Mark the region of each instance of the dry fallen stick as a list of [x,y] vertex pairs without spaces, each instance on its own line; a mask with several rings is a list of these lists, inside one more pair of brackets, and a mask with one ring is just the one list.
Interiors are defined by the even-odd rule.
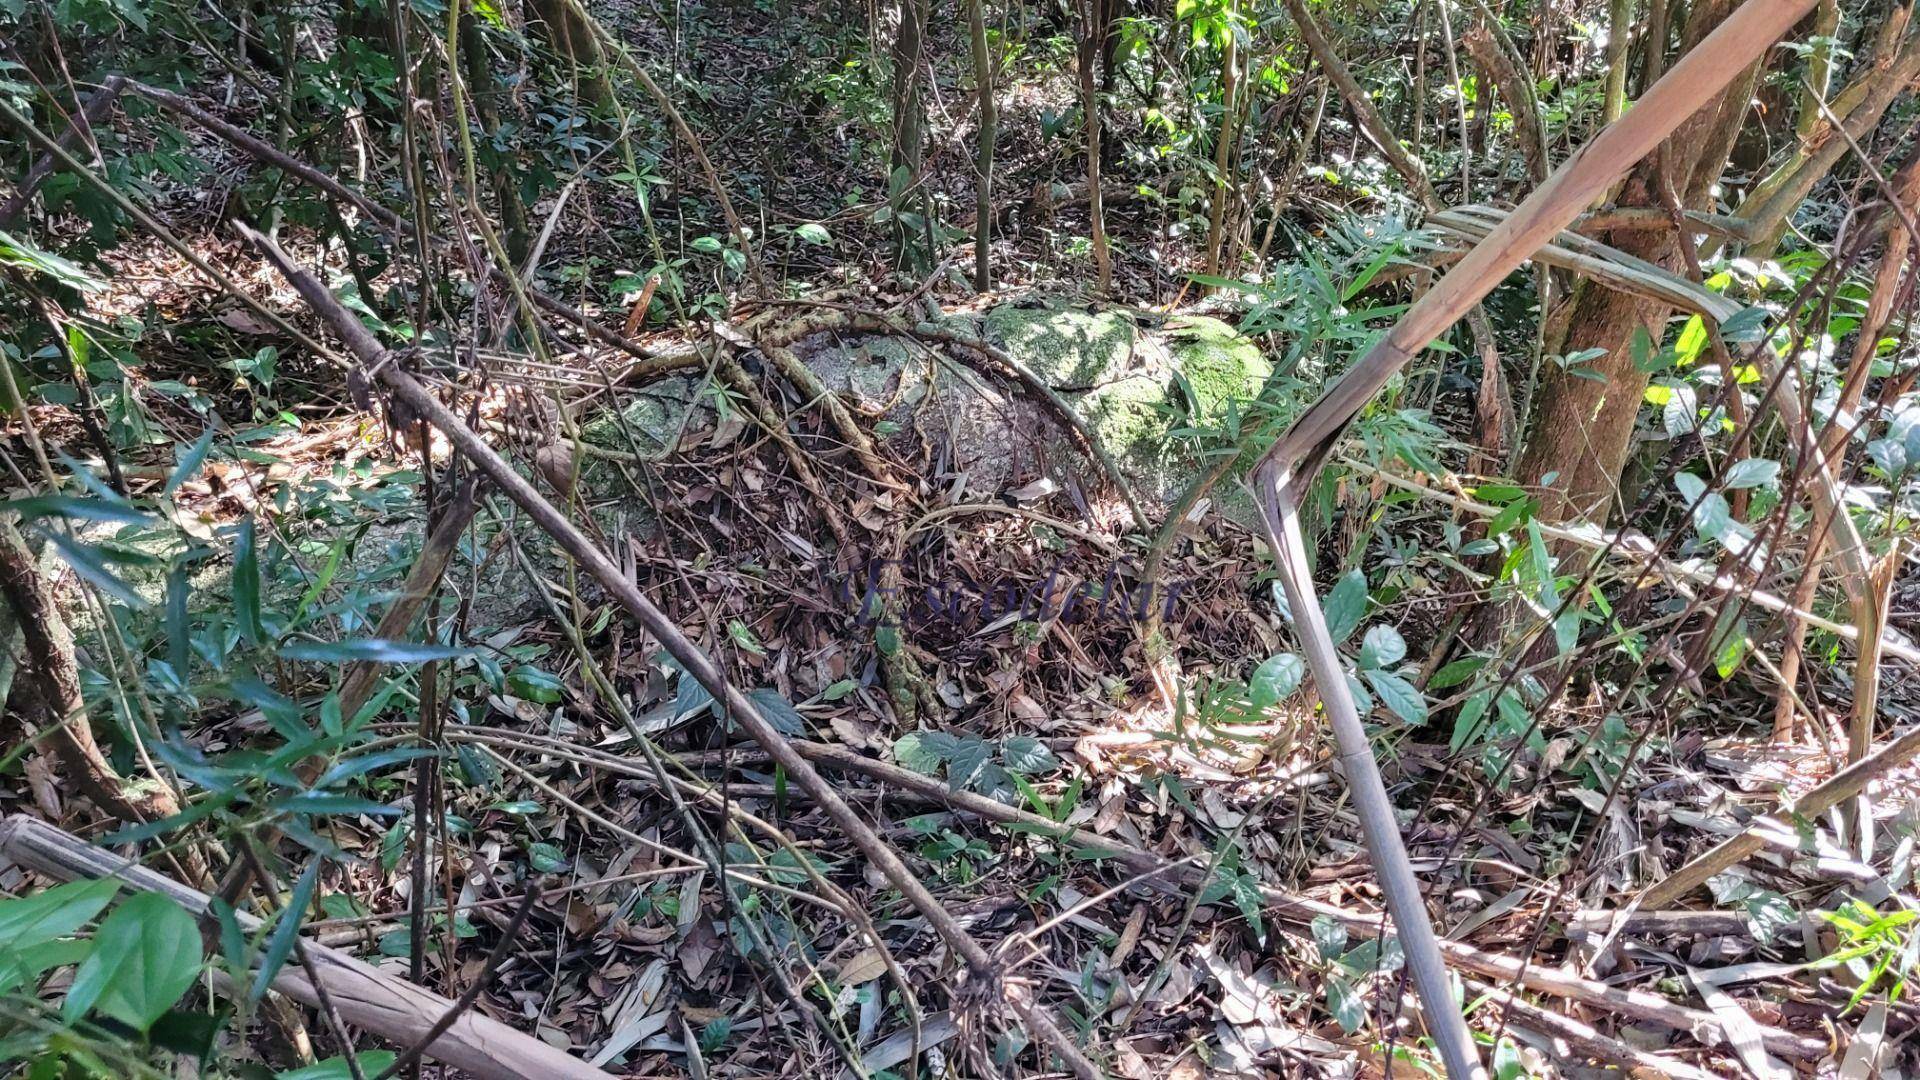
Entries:
[[827,814],[875,869],[917,910],[966,965],[980,992],[1002,999],[1021,1018],[1040,1047],[1061,1058],[1076,1076],[1091,1080],[1101,1073],[1022,984],[1006,980],[992,956],[969,935],[900,858],[765,717],[755,703],[730,682],[708,654],[693,643],[600,548],[545,499],[490,446],[414,378],[324,286],[290,260],[270,239],[238,223],[235,227],[250,240],[394,396],[441,432],[646,629],[715,700]]
[[[405,1047],[424,1039],[456,1003],[325,946],[310,942],[305,946],[330,1000],[344,1021]],[[27,815],[14,815],[0,822],[0,854],[17,864],[63,881],[114,878],[135,889],[165,894],[197,917],[207,916],[209,896]],[[520,1080],[526,1076],[549,1080],[607,1080],[610,1075],[540,1040],[470,1010],[460,1015],[426,1046],[425,1055],[489,1080]],[[319,992],[303,967],[289,963],[272,980],[272,989],[311,1006],[319,1007]],[[237,912],[242,929],[252,933],[261,926],[257,917]]]
[[[957,811],[1054,838],[1067,846],[1108,852],[1131,872],[1163,871],[1164,876],[1148,883],[1154,888],[1173,881],[1196,889],[1206,884],[1206,868],[1192,865],[1174,866],[1164,857],[1115,839],[1061,824],[973,792],[952,790],[942,781],[829,744],[797,740],[792,746],[803,757],[829,768],[864,775],[941,803]],[[1533,992],[1564,998],[1693,1034],[1708,1044],[1725,1038],[1723,1026],[1711,1012],[1683,1006],[1653,993],[1617,988],[1537,964],[1523,965],[1518,959],[1488,952],[1459,941],[1441,940],[1438,948],[1451,965],[1498,979],[1513,981]],[[1296,896],[1264,885],[1259,890],[1271,914],[1303,926],[1323,915],[1340,923],[1353,933],[1374,936],[1381,931],[1380,913],[1356,911]],[[1826,1055],[1831,1048],[1822,1040],[1764,1026],[1760,1028],[1767,1049],[1782,1056],[1812,1061]]]
[[1791,817],[1814,818],[1865,789],[1868,784],[1920,754],[1920,727],[1915,727],[1820,783],[1796,799],[1783,803],[1774,813],[1756,818],[1740,833],[1725,840],[1647,889],[1636,902],[1638,907],[1663,908],[1765,846],[1764,827],[1794,833]]

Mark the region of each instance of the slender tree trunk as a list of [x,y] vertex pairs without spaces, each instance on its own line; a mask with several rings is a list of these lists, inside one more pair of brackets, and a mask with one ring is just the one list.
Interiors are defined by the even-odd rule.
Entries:
[[[1239,60],[1237,46],[1237,34],[1230,29],[1221,64],[1222,92],[1222,110],[1216,130],[1214,195],[1211,201],[1207,250],[1207,274],[1218,276],[1222,271],[1220,256],[1226,205],[1232,197],[1234,184],[1230,171],[1233,165]],[[1227,18],[1231,24],[1235,13],[1234,4],[1229,0]]]
[[1607,75],[1603,108],[1603,123],[1611,123],[1622,115],[1625,109],[1631,25],[1634,0],[1609,0],[1608,19],[1608,40],[1606,52]]
[[1096,292],[1104,294],[1110,290],[1112,275],[1111,259],[1104,219],[1104,201],[1101,189],[1101,119],[1095,67],[1106,34],[1101,22],[1103,7],[1099,0],[1080,0],[1083,30],[1078,56],[1086,147],[1092,248],[1097,270]]
[[504,243],[509,256],[517,263],[527,257],[531,243],[527,213],[512,171],[491,147],[501,125],[496,86],[479,20],[470,13],[461,20],[461,59],[465,68],[464,75],[482,133],[487,137],[488,174],[504,227]]
[[903,264],[918,270],[929,268],[933,260],[931,202],[925,197],[922,171],[924,160],[925,118],[921,75],[929,0],[901,0],[900,20],[892,51],[893,144],[890,162],[889,190],[898,247]]
[[566,0],[532,0],[530,5],[538,24],[536,32],[544,37],[553,53],[568,66],[566,76],[580,99],[598,112],[611,105],[614,95],[605,54],[594,31]]
[[986,0],[968,0],[968,14],[974,72],[977,85],[979,124],[976,176],[975,286],[983,294],[991,289],[992,174],[997,124],[994,67],[989,49],[984,8]]

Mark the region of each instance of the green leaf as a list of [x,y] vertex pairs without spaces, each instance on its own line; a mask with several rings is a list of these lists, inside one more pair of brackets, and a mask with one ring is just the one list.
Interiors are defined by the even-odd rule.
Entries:
[[1049,772],[1059,767],[1059,761],[1047,745],[1033,736],[1010,736],[1001,742],[1000,759],[1003,766],[1012,773],[1025,774]]
[[94,1009],[144,1032],[179,1000],[194,983],[201,969],[202,943],[195,921],[176,901],[158,893],[141,893],[127,899],[101,924],[91,952],[78,970],[62,1011],[68,1019],[78,1019]]
[[1369,628],[1364,636],[1359,661],[1362,668],[1375,669],[1387,668],[1404,658],[1407,650],[1404,640],[1396,629],[1383,623]]
[[682,720],[696,715],[708,708],[713,702],[712,696],[705,686],[689,674],[682,673],[679,677],[673,715],[674,720]]
[[1365,1020],[1365,1007],[1362,995],[1349,981],[1337,975],[1327,975],[1325,990],[1327,1006],[1336,1021],[1346,1033],[1353,1034],[1359,1030]]
[[20,515],[22,521],[29,522],[42,517],[52,516],[96,522],[147,525],[154,523],[156,518],[122,502],[82,498],[71,496],[49,495],[16,499],[0,504],[0,510],[11,510]]
[[100,291],[106,287],[104,283],[70,261],[59,256],[42,250],[8,232],[0,231],[0,265],[15,266],[39,272],[78,291],[87,292]]
[[177,465],[164,484],[161,493],[162,497],[171,496],[179,486],[194,475],[199,470],[209,452],[215,431],[210,425],[195,443],[180,456]]
[[249,993],[249,1001],[257,1003],[264,995],[274,978],[287,961],[297,942],[300,927],[318,882],[321,859],[316,857],[311,860],[299,879],[287,904],[278,914],[276,922]]
[[1727,470],[1724,486],[1731,489],[1751,488],[1772,484],[1781,472],[1781,464],[1777,461],[1759,458],[1746,458],[1736,463]]
[[81,543],[63,533],[46,529],[35,529],[52,545],[75,572],[110,596],[131,608],[145,610],[149,605],[133,588],[107,568],[105,558],[97,547]]
[[824,245],[831,242],[830,232],[823,226],[817,223],[809,222],[796,227],[794,231],[796,236],[809,243],[817,245]]
[[1384,705],[1404,722],[1413,726],[1425,725],[1428,717],[1428,708],[1424,697],[1416,687],[1399,675],[1386,671],[1369,669],[1362,672],[1363,677]]
[[507,690],[516,697],[541,704],[551,704],[559,702],[563,695],[563,687],[558,677],[539,668],[529,665],[520,665],[507,674]]
[[1321,960],[1328,963],[1336,962],[1344,953],[1350,936],[1346,926],[1326,915],[1319,915],[1312,920],[1311,929],[1317,952]]
[[987,743],[978,737],[964,736],[959,739],[954,751],[947,756],[947,778],[950,789],[961,790],[970,785],[990,759],[991,750]]
[[776,688],[760,688],[750,692],[748,696],[762,715],[775,729],[788,736],[804,736],[807,731],[806,722],[799,712]]
[[694,240],[689,244],[689,248],[694,251],[708,254],[719,253],[722,249],[721,242],[714,236],[702,236]]
[[850,679],[842,679],[825,688],[821,693],[821,698],[826,701],[833,702],[841,700],[858,689],[858,683]]
[[[313,1065],[279,1072],[275,1074],[275,1080],[353,1080],[353,1073],[345,1057],[341,1056],[322,1060]],[[378,1076],[392,1065],[397,1056],[396,1052],[384,1050],[360,1051],[356,1056],[362,1075],[369,1077]]]
[[894,759],[904,767],[925,775],[935,775],[945,758],[928,739],[928,732],[910,732],[897,738],[892,747]]
[[1292,653],[1281,653],[1269,658],[1256,668],[1249,681],[1249,696],[1252,707],[1257,711],[1267,709],[1293,694],[1303,681],[1306,668],[1301,658]]
[[110,879],[75,882],[56,886],[26,897],[0,900],[0,949],[23,949],[70,935],[82,927],[102,911],[118,892],[119,882]]
[[262,641],[260,613],[261,580],[255,542],[255,519],[250,516],[241,521],[236,533],[234,545],[234,565],[232,582],[236,619],[241,634],[249,643],[258,644]]
[[292,642],[282,645],[278,651],[284,659],[329,663],[345,663],[357,661],[370,661],[388,663],[409,663],[460,658],[470,654],[467,648],[373,638],[334,642]]
[[536,842],[529,845],[527,851],[530,864],[535,870],[545,873],[557,873],[566,870],[570,862],[564,851],[556,845],[545,842]]
[[1366,612],[1368,597],[1367,583],[1363,573],[1357,568],[1342,576],[1328,595],[1323,606],[1330,636],[1336,643],[1346,640],[1359,625]]

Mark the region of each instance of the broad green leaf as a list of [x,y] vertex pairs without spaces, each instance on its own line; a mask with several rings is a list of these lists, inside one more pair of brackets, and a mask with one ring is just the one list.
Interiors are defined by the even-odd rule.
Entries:
[[68,1019],[78,1019],[94,1009],[144,1032],[179,1000],[194,983],[201,969],[202,943],[195,921],[175,900],[157,893],[141,893],[129,898],[101,923],[92,951],[78,969],[62,1011]]
[[1763,486],[1773,483],[1781,471],[1781,464],[1777,461],[1759,458],[1746,458],[1736,463],[1728,469],[1724,483],[1726,487],[1733,489],[1749,488]]
[[1356,569],[1342,576],[1328,595],[1323,606],[1330,637],[1337,643],[1346,640],[1359,625],[1366,612],[1368,600],[1367,582],[1363,573]]
[[911,732],[896,738],[892,749],[895,760],[904,767],[926,775],[936,774],[944,759],[928,743],[927,732]]
[[541,704],[551,704],[559,702],[563,695],[563,687],[558,677],[539,668],[529,665],[519,665],[507,674],[507,690],[516,697]]
[[709,707],[713,702],[712,696],[705,686],[690,674],[682,673],[679,677],[673,713],[674,720],[681,720],[697,715]]
[[1387,708],[1407,724],[1414,726],[1424,725],[1428,717],[1428,708],[1424,697],[1417,688],[1401,676],[1388,671],[1368,669],[1362,672],[1363,677]]
[[75,882],[56,886],[25,897],[0,900],[0,949],[22,949],[67,936],[77,931],[102,911],[118,891],[119,883],[111,879]]
[[809,243],[817,245],[824,245],[831,242],[830,232],[823,226],[817,223],[809,222],[796,227],[794,231],[796,236]]
[[1252,707],[1257,711],[1267,709],[1293,694],[1303,681],[1306,669],[1304,661],[1294,653],[1281,653],[1269,658],[1256,668],[1249,680],[1249,696]]
[[804,736],[807,731],[806,722],[791,703],[775,688],[759,688],[750,692],[748,696],[764,718],[777,730],[788,736]]
[[570,865],[570,861],[563,850],[554,844],[546,842],[536,842],[529,845],[527,850],[530,865],[536,870],[545,873],[556,873],[564,871]]
[[1369,628],[1364,636],[1359,661],[1362,668],[1387,668],[1398,662],[1406,656],[1406,646],[1403,638],[1395,628],[1384,624],[1378,624]]
[[1016,774],[1031,774],[1051,771],[1059,767],[1059,761],[1047,745],[1035,737],[1021,735],[1009,737],[1001,742],[1000,759],[1005,768]]
[[43,250],[5,231],[0,231],[0,265],[13,266],[35,271],[81,292],[101,291],[106,285],[76,264],[59,256]]

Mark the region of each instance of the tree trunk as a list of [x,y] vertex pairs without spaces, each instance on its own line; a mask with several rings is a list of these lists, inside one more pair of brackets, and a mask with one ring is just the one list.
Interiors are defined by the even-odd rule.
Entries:
[[1078,58],[1086,146],[1091,226],[1091,244],[1097,270],[1096,292],[1103,295],[1110,290],[1112,274],[1111,260],[1104,219],[1104,201],[1101,190],[1101,119],[1097,89],[1098,83],[1094,69],[1106,36],[1106,29],[1101,23],[1105,7],[1100,0],[1081,0],[1082,32]]
[[567,65],[565,75],[578,97],[596,111],[604,110],[615,98],[605,54],[594,31],[566,0],[531,0],[530,7],[539,26],[534,31],[543,37],[556,57]]
[[[1607,517],[1619,496],[1618,482],[1631,448],[1631,436],[1650,375],[1635,368],[1630,347],[1635,330],[1643,327],[1656,342],[1662,338],[1669,307],[1588,281],[1576,286],[1561,353],[1603,349],[1601,357],[1575,371],[1548,364],[1543,372],[1531,412],[1531,428],[1514,470],[1520,481],[1541,486],[1542,516],[1555,520],[1575,516]],[[1725,165],[1762,65],[1756,62],[1715,101],[1688,119],[1656,154],[1635,169],[1620,191],[1619,206],[1661,207],[1658,184],[1666,181],[1689,209],[1699,209]],[[1679,249],[1669,228],[1614,231],[1609,242],[1627,253],[1673,270],[1679,268]],[[1683,37],[1684,49],[1703,38],[1736,4],[1731,0],[1704,0],[1693,5]]]
[[924,159],[925,119],[921,74],[928,7],[927,0],[901,0],[900,20],[892,50],[892,73],[893,143],[890,162],[889,195],[892,206],[897,243],[903,264],[920,271],[931,267],[933,260],[931,205],[924,193],[923,163]]
[[508,254],[516,264],[528,257],[531,241],[527,212],[511,167],[491,146],[500,129],[497,90],[479,20],[470,13],[462,16],[460,31],[460,47],[468,92],[472,99],[481,131],[487,139],[488,174],[504,227],[504,243]]
[[[1216,175],[1210,210],[1209,228],[1206,247],[1208,275],[1218,275],[1223,272],[1220,259],[1226,205],[1232,198],[1235,186],[1232,175],[1237,103],[1236,99],[1238,65],[1237,34],[1229,32],[1221,64],[1222,92],[1222,111],[1217,128],[1214,160]],[[1230,23],[1234,17],[1234,6],[1230,0],[1227,15]]]
[[46,578],[42,576],[26,543],[11,526],[0,526],[0,593],[11,610],[22,641],[25,661],[12,688],[12,705],[17,714],[43,734],[59,762],[64,779],[101,808],[125,823],[151,822],[179,813],[180,807],[171,790],[156,782],[132,783],[118,774],[95,740],[82,695],[72,641]]
[[992,175],[997,123],[997,115],[994,88],[994,66],[990,53],[984,12],[985,0],[967,0],[973,66],[977,87],[979,122],[976,176],[975,288],[983,294],[991,289],[991,262],[990,245],[993,214],[992,195]]

